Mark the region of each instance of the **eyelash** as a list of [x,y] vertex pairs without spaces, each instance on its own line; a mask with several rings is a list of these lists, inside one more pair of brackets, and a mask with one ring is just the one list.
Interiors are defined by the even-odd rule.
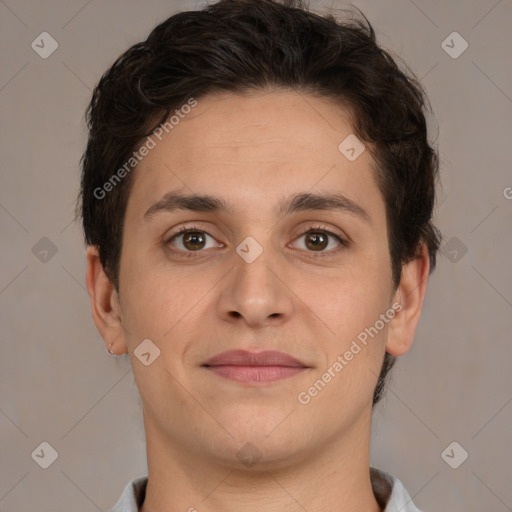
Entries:
[[[348,247],[349,242],[341,236],[330,231],[321,225],[314,225],[316,226],[311,226],[297,238],[297,239],[310,233],[320,233],[325,234],[336,239],[342,248]],[[214,238],[203,229],[197,226],[188,226],[182,228],[164,241],[164,246],[171,246],[172,241],[181,235],[193,232],[205,233],[212,238]],[[181,256],[189,258],[191,257],[195,257],[197,253],[205,252],[201,250],[195,251],[184,251],[180,249],[176,249],[172,248],[171,250]],[[317,255],[314,257],[326,257],[342,249],[338,248],[332,249],[328,251],[306,251]]]

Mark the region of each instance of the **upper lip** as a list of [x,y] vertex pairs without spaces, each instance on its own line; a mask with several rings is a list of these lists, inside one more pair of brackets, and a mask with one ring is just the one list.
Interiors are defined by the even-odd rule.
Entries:
[[242,350],[233,350],[218,354],[206,361],[202,366],[221,366],[225,365],[238,366],[272,366],[295,367],[308,367],[304,363],[285,353],[277,351],[269,351],[253,352]]

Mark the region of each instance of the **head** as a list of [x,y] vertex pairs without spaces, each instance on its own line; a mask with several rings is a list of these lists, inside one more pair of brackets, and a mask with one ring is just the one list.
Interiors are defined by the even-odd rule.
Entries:
[[[407,352],[418,319],[427,275],[434,268],[440,237],[432,221],[438,165],[436,153],[428,141],[425,115],[426,101],[421,85],[376,43],[375,33],[363,14],[343,22],[270,0],[223,0],[200,11],[181,12],[158,25],[145,40],[126,51],[100,79],[87,112],[89,139],[82,161],[81,211],[90,260],[88,283],[97,325],[107,344],[113,340],[131,354],[144,338],[152,339],[161,352],[162,379],[189,383],[185,370],[217,352],[215,340],[226,340],[217,346],[228,351],[242,338],[252,350],[275,339],[287,340],[278,349],[290,352],[296,339],[298,353],[317,373],[333,364],[333,355],[347,351],[352,341],[398,301],[406,310],[408,301],[417,297],[407,319],[392,318],[379,332],[372,347],[342,371],[349,387],[363,367],[367,369],[359,409],[378,403],[396,356]],[[284,244],[301,234],[296,228],[318,210],[308,193],[326,197],[330,191],[346,198],[344,213],[320,218],[327,231],[337,233],[347,246],[346,255],[302,262],[284,251]],[[207,242],[207,248],[186,259],[175,254],[177,233],[171,228],[191,219],[196,232],[187,243]],[[162,198],[169,192],[202,195],[191,218],[163,203]],[[250,235],[263,251],[251,264],[241,259],[235,248]],[[365,150],[352,162],[338,145],[353,134]],[[144,402],[145,377],[137,369],[135,376]],[[313,244],[328,240],[315,222]],[[280,395],[297,394],[291,379]],[[263,407],[264,392],[246,407]],[[277,206],[294,196],[287,209],[277,214]],[[203,196],[224,200],[226,208],[207,200]],[[322,400],[336,397],[336,383]],[[225,419],[236,413],[228,408],[220,415]],[[181,236],[177,247],[186,250]]]

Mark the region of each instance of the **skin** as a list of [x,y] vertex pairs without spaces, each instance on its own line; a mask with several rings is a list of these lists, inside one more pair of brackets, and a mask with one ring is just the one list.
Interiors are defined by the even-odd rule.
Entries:
[[[342,512],[381,511],[373,494],[368,472],[372,398],[385,351],[400,357],[410,348],[423,303],[429,272],[428,257],[424,247],[419,257],[405,264],[398,289],[392,285],[384,200],[376,184],[370,147],[351,163],[337,147],[352,132],[350,112],[329,100],[289,91],[271,90],[242,96],[224,93],[198,98],[198,105],[138,164],[126,212],[120,269],[119,297],[102,269],[96,246],[87,248],[87,280],[94,320],[107,346],[116,354],[129,353],[144,412],[149,478],[143,512],[235,512],[260,510],[281,512],[338,510]],[[306,370],[292,377],[259,386],[226,380],[201,366],[208,358],[231,349],[284,351],[308,365]],[[360,332],[373,324],[396,302],[403,308],[306,406],[298,402],[297,394],[308,389],[347,350]],[[341,193],[368,212],[369,222],[349,211],[311,210],[282,215],[275,213],[281,199],[296,193]],[[223,199],[232,210],[215,212],[160,211],[145,218],[145,212],[171,190],[187,194],[206,194]],[[183,236],[166,242],[179,228],[195,226],[210,236],[201,251],[191,251]],[[320,250],[308,244],[307,230],[320,226],[349,241],[345,247],[333,237]],[[149,339],[161,350],[159,358],[146,367],[133,354],[143,339]],[[253,263],[246,263],[235,250],[247,236],[253,237],[264,251]],[[256,462],[247,466],[236,455],[249,442]]]

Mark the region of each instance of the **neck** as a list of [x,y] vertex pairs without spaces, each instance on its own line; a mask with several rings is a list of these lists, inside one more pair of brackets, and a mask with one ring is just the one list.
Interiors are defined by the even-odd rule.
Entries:
[[229,462],[183,449],[179,443],[173,443],[145,417],[148,464],[148,483],[142,512],[242,512],[258,510],[269,512],[318,512],[327,510],[339,512],[381,512],[373,493],[369,473],[370,414],[364,425],[357,425],[339,441],[326,441],[324,450],[318,447],[299,456],[295,454],[284,460],[260,460],[252,466],[243,467],[238,460]]

